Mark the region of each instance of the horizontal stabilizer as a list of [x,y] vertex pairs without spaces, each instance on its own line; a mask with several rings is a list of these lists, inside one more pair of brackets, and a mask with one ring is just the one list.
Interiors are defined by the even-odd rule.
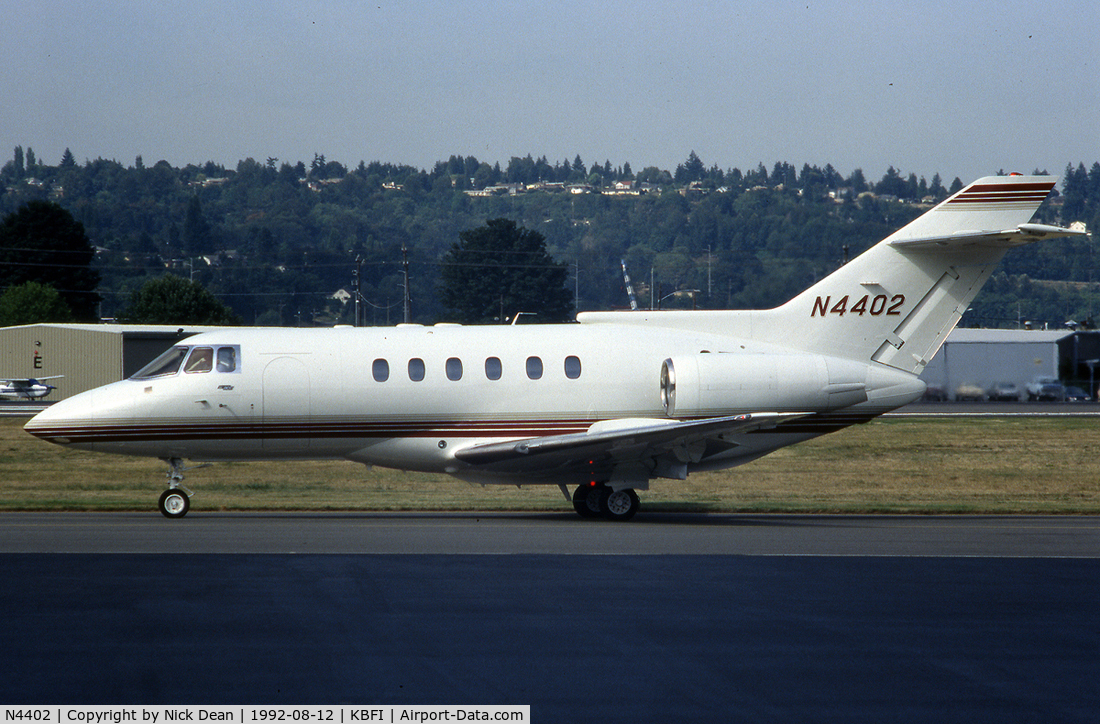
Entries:
[[990,236],[997,240],[1003,233],[1014,234],[1030,222],[1032,217],[1057,183],[1056,177],[1010,175],[985,177],[974,182],[887,238],[885,242],[896,248],[912,243],[918,248],[923,245],[935,246],[953,242],[957,239],[969,239],[973,241]]
[[1074,229],[1038,224],[1025,223],[1013,229],[997,231],[958,231],[945,235],[915,238],[901,238],[891,241],[890,245],[904,250],[911,249],[933,249],[958,248],[970,246],[1011,247],[1019,246],[1050,238],[1073,236],[1088,236],[1089,232],[1084,229]]

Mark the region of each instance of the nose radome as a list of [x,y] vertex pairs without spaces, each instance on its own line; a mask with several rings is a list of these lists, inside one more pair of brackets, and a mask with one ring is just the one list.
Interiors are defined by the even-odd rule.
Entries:
[[28,421],[23,427],[26,432],[46,441],[66,444],[69,440],[68,435],[94,422],[96,418],[96,411],[101,394],[100,390],[96,389],[80,393],[72,397],[54,403]]

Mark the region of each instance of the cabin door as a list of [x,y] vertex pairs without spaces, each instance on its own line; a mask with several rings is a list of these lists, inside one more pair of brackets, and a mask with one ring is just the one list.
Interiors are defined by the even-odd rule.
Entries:
[[262,436],[264,449],[271,451],[304,449],[310,446],[311,395],[309,374],[306,365],[298,359],[291,357],[279,357],[267,363],[263,375],[263,415]]

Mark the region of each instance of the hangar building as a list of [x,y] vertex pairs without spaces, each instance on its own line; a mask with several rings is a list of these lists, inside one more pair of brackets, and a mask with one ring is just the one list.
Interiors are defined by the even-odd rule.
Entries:
[[0,328],[0,378],[33,378],[64,375],[63,379],[51,381],[57,388],[44,401],[51,402],[70,397],[80,392],[128,377],[179,340],[217,327],[199,327],[81,324],[37,324]]
[[1096,370],[1095,379],[1089,363],[1100,368],[1100,332],[1060,330],[1048,331],[956,328],[920,376],[930,387],[938,388],[950,398],[961,385],[975,385],[985,389],[998,382],[1012,382],[1022,389],[1037,376],[1051,376],[1059,378],[1066,384],[1077,384],[1095,393],[1095,383],[1090,385],[1090,380],[1100,381],[1100,370]]

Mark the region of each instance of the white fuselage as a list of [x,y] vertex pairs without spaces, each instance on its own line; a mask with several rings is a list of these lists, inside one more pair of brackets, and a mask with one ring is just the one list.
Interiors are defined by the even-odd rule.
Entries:
[[[698,414],[677,414],[678,419],[759,411],[824,413],[795,427],[747,436],[733,451],[691,469],[727,467],[814,435],[865,420],[919,396],[924,386],[912,376],[892,370],[868,375],[871,366],[846,363],[845,375],[858,376],[866,391],[854,406],[827,401],[827,395],[803,394],[828,385],[826,364],[811,359],[805,380],[776,378],[774,361],[786,355],[798,366],[805,355],[796,350],[714,334],[657,327],[598,324],[461,327],[454,325],[319,329],[230,329],[198,335],[185,341],[186,350],[230,348],[237,359],[229,372],[211,366],[190,373],[186,363],[174,374],[125,380],[63,400],[27,424],[28,431],[49,441],[106,452],[207,461],[262,459],[346,459],[379,466],[451,474],[488,482],[518,482],[501,471],[480,472],[456,459],[454,453],[472,444],[584,432],[600,421],[631,419],[668,419],[661,388],[662,364],[670,358],[703,355],[704,360],[745,361],[748,375],[734,385],[733,402]],[[559,483],[526,471],[522,483]],[[876,401],[875,388],[894,390]]]

